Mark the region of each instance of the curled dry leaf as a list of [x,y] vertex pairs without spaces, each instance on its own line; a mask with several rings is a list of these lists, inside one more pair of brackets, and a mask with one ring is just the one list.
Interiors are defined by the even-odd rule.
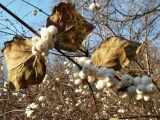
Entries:
[[110,67],[116,70],[120,70],[123,67],[127,66],[129,64],[130,60],[134,59],[137,54],[138,54],[141,47],[141,44],[137,42],[133,41],[129,41],[124,38],[116,36],[114,36],[107,38],[107,40],[103,43],[101,44],[99,48],[95,50],[91,57],[91,59],[93,63],[96,67],[104,66],[106,67]]
[[41,83],[45,75],[46,71],[45,61],[44,57],[40,56],[36,56],[32,55],[31,49],[32,47],[32,41],[28,39],[26,39],[19,37],[15,37],[13,40],[5,43],[5,46],[2,51],[3,54],[7,65],[8,73],[8,78],[10,82],[11,83],[13,84],[16,90],[17,91],[18,91],[22,88],[26,88],[30,85],[33,85]]
[[75,10],[75,6],[73,4],[69,3],[66,3],[62,2],[53,8],[53,13],[48,17],[46,25],[47,27],[51,25],[57,26],[58,30],[57,40],[55,44],[55,48],[56,48],[73,52],[80,48],[83,41],[86,37],[94,28],[94,26],[88,22]]

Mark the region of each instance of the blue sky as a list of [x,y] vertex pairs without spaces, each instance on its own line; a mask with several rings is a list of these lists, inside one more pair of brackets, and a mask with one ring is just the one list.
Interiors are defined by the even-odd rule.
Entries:
[[[33,16],[31,13],[34,8],[34,7],[31,6],[27,4],[21,0],[1,0],[0,2],[10,10],[16,14],[17,16],[21,18],[36,30],[38,31],[42,26],[45,26],[46,21],[47,17],[46,15],[40,12],[38,12],[36,16]],[[12,17],[7,13],[0,8],[0,12],[2,12],[2,16],[0,15],[0,31],[6,31],[3,28],[3,26],[1,24],[6,25],[11,29],[15,31],[15,28],[13,28],[13,24],[18,30],[18,31],[22,32],[22,30],[25,30],[27,35],[30,36],[34,35],[29,31],[29,30],[24,27],[19,23]],[[50,14],[52,13],[52,9],[58,2],[58,0],[25,0],[28,2],[34,5],[43,10],[47,13]],[[11,40],[13,36],[7,35],[0,33],[0,48],[2,48],[5,41]],[[11,20],[13,23],[9,23],[8,21],[4,20],[4,18],[7,19]],[[13,33],[12,31],[8,31],[8,32]],[[9,4],[10,3],[12,4]]]

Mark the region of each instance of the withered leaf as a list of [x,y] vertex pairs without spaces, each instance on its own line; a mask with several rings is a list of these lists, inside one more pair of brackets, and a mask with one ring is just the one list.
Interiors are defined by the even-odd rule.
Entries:
[[[75,51],[79,48],[80,48],[83,41],[86,37],[94,28],[94,26],[85,20],[76,10],[74,5],[70,3],[66,3],[62,2],[61,3],[54,7],[53,13],[48,17],[46,25],[47,27],[51,25],[55,25],[58,29],[58,33],[57,40],[55,44],[55,48],[56,48],[69,51]],[[71,29],[68,29],[69,28]]]
[[13,40],[5,43],[5,47],[2,50],[7,66],[8,72],[8,79],[14,86],[16,90],[17,91],[18,91],[22,88],[26,88],[30,85],[40,84],[42,81],[44,77],[46,72],[46,68],[45,61],[44,57],[40,56],[36,56],[32,55],[31,49],[32,47],[32,41],[28,39],[26,39],[19,37],[15,37]]
[[116,36],[114,36],[107,38],[106,41],[101,44],[99,48],[95,50],[91,57],[91,59],[93,63],[96,67],[104,66],[106,67],[110,67],[116,70],[120,70],[123,67],[127,66],[129,64],[130,60],[134,59],[134,58],[139,52],[141,44],[137,42],[133,41],[129,41],[124,38]]

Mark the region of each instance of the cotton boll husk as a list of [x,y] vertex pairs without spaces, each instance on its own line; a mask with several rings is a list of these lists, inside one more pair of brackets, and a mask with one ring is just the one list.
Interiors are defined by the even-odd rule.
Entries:
[[87,75],[82,71],[79,72],[79,77],[82,79],[86,79],[87,77]]
[[143,85],[147,85],[152,83],[152,79],[149,77],[145,75],[146,76],[142,76],[142,78],[141,82]]
[[35,45],[36,45],[37,42],[41,40],[41,38],[37,36],[33,36],[31,40],[32,40],[32,44]]
[[99,90],[103,89],[106,85],[106,82],[103,80],[98,80],[96,84],[96,88]]
[[39,41],[35,44],[37,45],[35,46],[38,51],[43,52],[48,50],[48,44],[44,41]]
[[74,82],[75,85],[81,85],[82,83],[82,79],[75,79]]
[[89,83],[93,83],[94,82],[96,78],[93,76],[88,76],[87,79]]
[[136,93],[139,94],[144,94],[145,92],[145,86],[142,84],[141,84],[137,86],[136,89]]
[[141,77],[138,77],[134,78],[134,83],[132,83],[136,86],[140,85],[141,83]]
[[39,51],[36,50],[35,46],[32,46],[32,54],[35,55],[39,55],[40,54]]
[[89,9],[92,11],[94,11],[96,7],[96,4],[95,3],[91,3],[89,6]]
[[54,25],[49,26],[47,29],[52,35],[56,35],[58,32],[58,31],[57,27],[53,26]]
[[144,95],[143,99],[145,100],[143,101],[149,101],[150,100],[150,96],[148,95]]
[[157,87],[152,83],[146,86],[146,93],[148,94],[152,94],[156,92],[157,92]]
[[143,98],[143,94],[137,94],[136,96],[136,100],[142,100]]
[[136,87],[132,85],[133,86],[129,86],[127,89],[128,95],[130,96],[134,96],[136,93]]

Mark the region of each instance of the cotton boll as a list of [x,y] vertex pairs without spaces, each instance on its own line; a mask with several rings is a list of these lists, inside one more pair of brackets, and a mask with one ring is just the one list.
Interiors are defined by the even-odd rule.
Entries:
[[82,69],[83,72],[87,75],[89,75],[90,74],[91,66],[90,64],[84,64],[84,65]]
[[89,69],[90,75],[95,76],[96,76],[97,68],[91,64],[90,65],[90,71]]
[[75,85],[81,85],[82,83],[82,79],[75,79],[74,82]]
[[137,86],[141,84],[141,77],[138,77],[134,78],[134,85]]
[[131,86],[133,83],[133,79],[130,75],[126,74],[127,75],[122,75],[121,79],[121,83],[120,84],[121,88]]
[[142,84],[141,84],[137,86],[136,91],[137,94],[144,94],[145,92],[145,86]]
[[142,78],[141,82],[143,85],[147,85],[152,83],[152,79],[149,77],[145,75],[146,76],[142,76]]
[[35,46],[38,51],[43,52],[47,50],[48,48],[48,44],[44,41],[39,41],[35,44],[37,45]]
[[89,83],[93,83],[95,81],[95,77],[93,76],[88,76],[87,79]]
[[84,62],[88,60],[88,57],[81,57],[78,59],[78,63],[82,66],[86,63]]
[[57,27],[53,26],[54,25],[49,26],[47,29],[52,35],[56,35],[58,32],[58,31]]
[[27,110],[29,111],[25,111],[25,113],[29,119],[33,114],[35,112],[32,110]]
[[98,10],[102,9],[101,8],[101,5],[99,3],[95,3],[97,11]]
[[143,99],[143,95],[141,94],[137,94],[136,96],[136,100],[142,100]]
[[149,101],[150,100],[150,96],[148,95],[144,95],[144,99],[143,97],[144,101]]
[[73,78],[78,79],[80,78],[79,73],[80,72],[75,72],[71,75],[73,75]]
[[91,3],[89,7],[90,10],[93,11],[96,9],[96,4],[95,3]]
[[41,29],[40,34],[41,34],[41,38],[43,41],[47,41],[49,43],[51,40],[52,42],[53,37],[51,33],[49,31],[48,33],[47,27],[46,29],[45,27]]
[[132,85],[133,86],[129,86],[127,89],[128,95],[133,96],[136,94],[136,87]]
[[103,89],[106,85],[106,82],[103,80],[98,80],[96,84],[96,88],[99,90]]
[[32,44],[35,45],[36,45],[37,42],[41,40],[41,38],[37,36],[36,36],[32,37],[31,41],[32,39]]
[[110,87],[114,85],[113,81],[110,81],[105,84],[107,85],[105,86]]
[[89,59],[85,61],[85,64],[92,64],[92,63],[91,59]]
[[87,75],[82,71],[79,72],[79,77],[82,79],[86,79],[87,77]]
[[157,87],[152,83],[146,86],[146,93],[148,94],[152,94],[156,92],[157,91]]

